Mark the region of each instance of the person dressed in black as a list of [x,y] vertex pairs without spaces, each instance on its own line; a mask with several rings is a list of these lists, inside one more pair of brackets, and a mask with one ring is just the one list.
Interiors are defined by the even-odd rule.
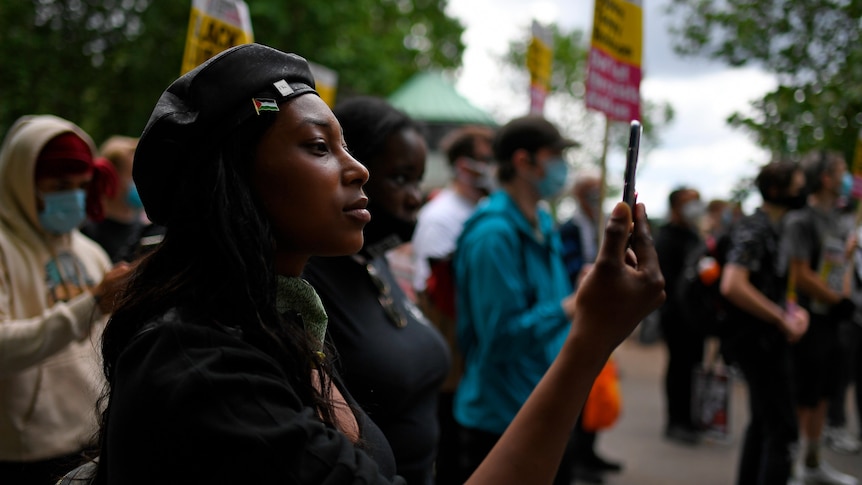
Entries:
[[791,301],[787,302],[787,264],[780,246],[781,223],[789,210],[801,207],[805,202],[803,171],[792,161],[769,163],[760,170],[756,183],[764,201],[753,214],[742,219],[732,230],[721,283],[721,292],[729,304],[722,334],[722,348],[726,359],[739,366],[745,376],[749,397],[750,420],[745,433],[737,475],[737,485],[785,485],[791,475],[794,455],[793,450],[798,434],[791,354],[791,344],[799,340],[808,328],[808,312]]
[[337,366],[358,404],[380,428],[393,448],[398,472],[409,484],[428,485],[434,482],[434,464],[438,440],[437,395],[450,367],[449,350],[442,336],[407,297],[397,283],[386,257],[387,250],[410,240],[422,200],[419,184],[425,174],[426,146],[418,125],[406,115],[378,97],[355,97],[335,107],[334,112],[342,126],[347,144],[354,156],[369,169],[371,179],[365,187],[372,219],[365,229],[365,242],[359,254],[350,256],[310,258],[303,275],[314,286],[321,298],[329,318],[329,332],[337,352]]
[[[681,444],[692,445],[699,443],[700,434],[692,419],[692,373],[703,360],[705,333],[696,322],[689,321],[685,318],[678,302],[670,297],[660,310],[660,327],[668,352],[668,362],[665,376],[666,422],[665,437]],[[702,244],[697,223],[706,210],[696,189],[682,187],[674,190],[669,195],[669,221],[657,231],[656,246],[661,268],[666,281],[667,295],[674,295],[681,278],[686,257],[690,251]]]

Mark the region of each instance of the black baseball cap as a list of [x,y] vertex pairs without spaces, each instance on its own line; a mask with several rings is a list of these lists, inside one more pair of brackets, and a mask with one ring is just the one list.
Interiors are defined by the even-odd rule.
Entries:
[[494,154],[496,159],[501,162],[509,161],[516,150],[524,149],[531,153],[541,148],[549,148],[557,150],[562,150],[566,148],[581,146],[578,142],[570,139],[564,138],[553,124],[540,115],[527,115],[510,121],[498,130],[494,144]]

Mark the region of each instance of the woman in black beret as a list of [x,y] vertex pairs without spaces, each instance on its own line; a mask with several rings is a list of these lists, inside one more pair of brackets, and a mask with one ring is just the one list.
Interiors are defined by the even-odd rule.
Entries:
[[[317,94],[305,59],[257,44],[248,44],[227,50],[177,80],[163,93],[139,141],[134,164],[134,179],[150,220],[165,227],[164,241],[137,265],[123,300],[117,305],[104,336],[102,352],[107,381],[99,440],[96,483],[231,483],[360,484],[406,483],[396,473],[391,449],[373,422],[357,407],[334,367],[326,336],[327,316],[313,288],[299,276],[311,255],[333,256],[357,253],[363,245],[363,228],[370,220],[364,188],[369,173],[347,150],[338,120]],[[663,284],[642,204],[633,212],[623,203],[613,211],[594,270],[581,286],[573,328],[561,354],[492,453],[467,483],[550,483],[577,415],[593,380],[614,348],[630,333],[638,321],[664,300]],[[625,244],[633,227],[632,253]]]

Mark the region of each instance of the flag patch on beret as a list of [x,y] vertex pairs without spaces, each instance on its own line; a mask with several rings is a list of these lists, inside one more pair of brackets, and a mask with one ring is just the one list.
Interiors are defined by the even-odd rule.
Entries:
[[252,99],[255,109],[255,110],[258,115],[263,111],[279,111],[278,105],[275,100],[271,99],[262,99],[254,98]]

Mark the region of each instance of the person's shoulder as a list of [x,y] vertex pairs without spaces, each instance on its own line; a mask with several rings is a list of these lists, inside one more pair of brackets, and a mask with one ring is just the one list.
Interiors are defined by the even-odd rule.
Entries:
[[139,354],[144,354],[160,367],[180,366],[187,365],[190,358],[201,363],[205,360],[212,362],[227,359],[238,362],[251,360],[269,362],[266,366],[274,370],[279,367],[272,359],[245,339],[243,331],[239,328],[196,317],[186,310],[174,307],[152,317],[142,324],[130,339],[126,350],[133,360],[143,359]]
[[784,228],[799,229],[803,229],[813,221],[814,213],[808,206],[798,209],[790,211],[784,216],[783,223]]
[[111,266],[111,261],[109,256],[102,246],[90,237],[75,229],[71,234],[73,245],[73,250],[77,256],[89,259],[94,259],[107,268]]
[[420,223],[432,221],[436,222],[445,220],[449,218],[452,211],[458,209],[456,194],[450,190],[445,190],[426,203],[419,212],[417,218],[417,222]]

